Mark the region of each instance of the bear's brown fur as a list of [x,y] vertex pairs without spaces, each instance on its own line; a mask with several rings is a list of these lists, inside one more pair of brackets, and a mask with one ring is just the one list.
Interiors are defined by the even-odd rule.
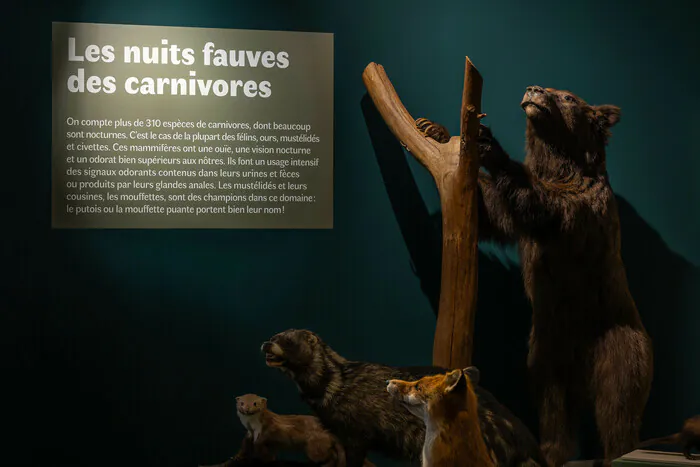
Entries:
[[[610,105],[592,106],[570,92],[531,85],[520,103],[527,116],[525,163],[512,161],[486,127],[480,126],[478,145],[481,164],[489,173],[481,173],[479,180],[479,228],[481,238],[518,242],[525,290],[533,309],[528,364],[539,410],[541,447],[550,466],[561,466],[575,453],[577,416],[591,401],[607,462],[636,448],[642,415],[649,395],[653,370],[652,346],[629,290],[625,268],[620,254],[620,226],[616,203],[606,170],[606,149],[611,127],[620,120],[620,108]],[[442,125],[420,122],[419,129],[440,142],[447,142],[449,135]]]

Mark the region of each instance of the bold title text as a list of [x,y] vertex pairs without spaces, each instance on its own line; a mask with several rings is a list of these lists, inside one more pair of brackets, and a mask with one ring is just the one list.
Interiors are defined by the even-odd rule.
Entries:
[[[190,70],[187,77],[168,77],[130,76],[123,81],[123,88],[126,93],[133,95],[152,95],[238,97],[238,96],[268,98],[272,95],[272,85],[268,80],[262,81],[234,79],[205,79],[197,77],[196,70]],[[206,42],[201,50],[201,59],[204,66],[215,67],[255,68],[257,67],[286,69],[290,64],[289,55],[286,51],[232,50],[218,49],[213,42]],[[121,60],[126,64],[193,66],[196,62],[195,50],[191,48],[182,48],[163,39],[160,47],[144,46],[124,46]],[[72,93],[113,94],[119,89],[115,76],[86,76],[85,68],[78,68],[76,73],[70,75],[67,81],[67,89]],[[111,45],[98,45],[92,44],[78,48],[75,37],[68,37],[68,62],[113,63],[116,59],[115,47]]]

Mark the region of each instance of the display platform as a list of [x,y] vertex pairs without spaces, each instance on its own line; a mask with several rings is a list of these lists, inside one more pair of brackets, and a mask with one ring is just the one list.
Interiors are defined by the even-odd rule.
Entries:
[[617,459],[612,462],[612,467],[623,467],[646,466],[656,465],[659,466],[676,466],[681,465],[700,466],[700,457],[696,460],[687,459],[682,453],[676,452],[668,452],[648,450],[636,450]]

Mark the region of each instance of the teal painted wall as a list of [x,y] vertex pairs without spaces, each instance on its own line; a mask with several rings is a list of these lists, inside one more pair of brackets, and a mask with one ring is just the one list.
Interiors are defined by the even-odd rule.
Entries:
[[[346,357],[396,364],[429,364],[435,319],[430,299],[420,287],[438,280],[429,268],[421,281],[411,269],[411,258],[391,203],[361,105],[365,91],[360,74],[371,60],[383,64],[409,111],[439,121],[457,132],[465,54],[469,55],[485,78],[483,108],[494,131],[514,158],[522,158],[524,119],[518,104],[525,86],[535,84],[570,89],[594,104],[619,104],[624,119],[615,129],[608,156],[611,181],[621,200],[624,254],[634,295],[656,347],[656,376],[642,437],[676,431],[682,419],[700,411],[700,381],[696,366],[700,352],[700,188],[695,180],[700,170],[698,8],[693,2],[517,1],[479,2],[353,1],[221,1],[95,0],[54,2],[31,0],[7,12],[4,84],[17,90],[6,94],[12,124],[5,136],[3,259],[7,273],[2,286],[5,406],[2,419],[13,428],[1,464],[16,466],[140,465],[174,467],[219,462],[235,452],[243,432],[233,413],[233,396],[247,391],[268,395],[272,408],[281,412],[307,412],[291,382],[265,366],[258,347],[268,336],[290,327],[310,327]],[[53,231],[50,227],[50,60],[51,20],[252,29],[335,32],[335,229],[327,231]],[[483,246],[474,362],[481,367],[484,384],[535,429],[536,421],[526,390],[525,361],[529,317],[514,253]],[[440,208],[432,179],[414,160],[408,163],[430,213]],[[434,261],[435,245],[426,244],[422,254]]]

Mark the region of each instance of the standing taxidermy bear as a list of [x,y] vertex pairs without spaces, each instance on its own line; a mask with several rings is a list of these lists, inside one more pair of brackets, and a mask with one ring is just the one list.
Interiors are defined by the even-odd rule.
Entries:
[[[527,117],[525,162],[512,161],[486,126],[480,126],[478,145],[481,165],[488,171],[479,175],[479,227],[481,239],[518,243],[525,289],[533,310],[533,317],[528,364],[539,409],[541,446],[549,464],[558,467],[570,459],[575,451],[577,417],[586,402],[593,400],[596,421],[607,462],[636,448],[642,416],[650,389],[653,370],[652,346],[629,290],[625,268],[620,254],[620,225],[615,197],[606,171],[606,148],[611,128],[620,120],[620,108],[610,105],[592,106],[570,92],[537,86],[527,87],[521,105]],[[451,138],[444,126],[419,118],[415,125],[427,136],[444,143]]]
[[[291,329],[276,335],[262,345],[267,365],[280,370],[295,382],[303,399],[312,409],[326,428],[341,440],[345,450],[347,467],[360,467],[368,451],[376,451],[388,457],[408,461],[418,461],[421,457],[426,432],[424,421],[414,415],[386,390],[387,380],[396,379],[414,381],[428,375],[445,374],[447,369],[435,367],[392,367],[380,364],[347,360],[337,353],[316,334],[310,331]],[[481,429],[500,466],[535,466],[543,464],[531,461],[541,456],[537,443],[521,422],[482,387],[476,385],[473,389],[478,398]]]

